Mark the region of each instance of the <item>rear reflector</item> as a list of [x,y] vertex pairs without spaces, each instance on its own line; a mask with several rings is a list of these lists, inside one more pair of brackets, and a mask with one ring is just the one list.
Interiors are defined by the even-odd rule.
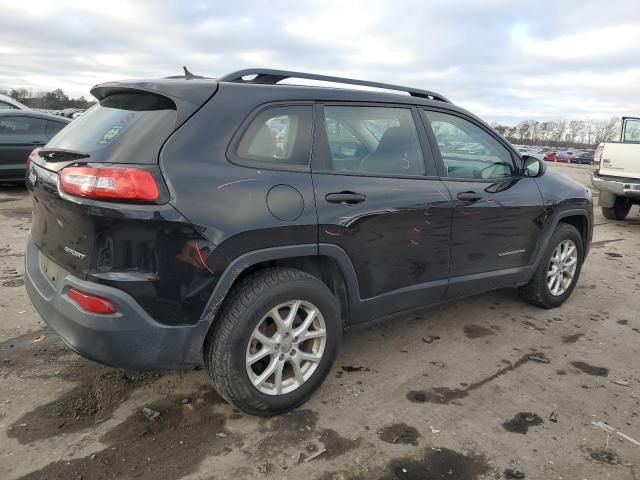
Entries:
[[157,200],[159,196],[158,187],[152,175],[147,171],[133,168],[111,167],[71,166],[63,169],[61,173],[61,184],[63,191],[72,195],[93,198],[102,198],[128,200],[150,201]]
[[117,309],[112,302],[102,297],[89,294],[73,288],[70,288],[67,292],[67,296],[73,300],[83,309],[91,313],[104,314],[111,314],[116,313]]

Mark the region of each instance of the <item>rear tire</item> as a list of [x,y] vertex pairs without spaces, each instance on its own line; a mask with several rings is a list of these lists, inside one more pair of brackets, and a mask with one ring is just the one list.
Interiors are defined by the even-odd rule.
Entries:
[[[559,223],[551,238],[538,267],[530,281],[519,290],[522,297],[530,303],[548,309],[555,308],[563,304],[569,297],[574,289],[579,277],[584,256],[582,237],[574,226],[564,223]],[[573,254],[567,255],[566,259],[562,259],[562,245],[568,246],[570,252],[571,246],[575,247],[575,266],[572,273],[569,267],[564,273],[565,266],[570,267],[569,259]],[[558,282],[564,285],[554,284],[552,280],[554,265],[562,271],[558,278]],[[552,287],[560,287],[554,293]]]
[[[205,341],[204,350],[205,366],[215,389],[225,399],[247,413],[262,416],[278,415],[303,404],[322,383],[333,365],[341,341],[342,325],[338,301],[326,285],[317,278],[305,272],[291,268],[271,268],[252,274],[233,287]],[[304,330],[304,320],[312,317],[314,322]],[[275,372],[262,379],[273,366]]]
[[630,212],[632,205],[631,199],[624,197],[616,196],[614,206],[610,208],[602,207],[602,212],[604,217],[608,219],[615,220],[624,220]]

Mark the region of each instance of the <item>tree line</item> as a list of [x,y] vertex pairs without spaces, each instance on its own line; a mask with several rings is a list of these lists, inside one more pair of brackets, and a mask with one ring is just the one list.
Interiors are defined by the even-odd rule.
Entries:
[[620,128],[620,120],[617,116],[606,120],[561,120],[549,121],[523,120],[514,127],[497,124],[492,126],[512,143],[527,145],[537,145],[561,147],[586,148],[592,148],[602,142],[618,139]]
[[21,103],[31,108],[59,110],[70,108],[86,109],[95,104],[95,101],[89,101],[83,96],[76,98],[71,98],[60,88],[50,91],[46,91],[38,92],[34,94],[32,90],[24,88],[10,89],[6,89],[0,88],[0,93],[11,97]]

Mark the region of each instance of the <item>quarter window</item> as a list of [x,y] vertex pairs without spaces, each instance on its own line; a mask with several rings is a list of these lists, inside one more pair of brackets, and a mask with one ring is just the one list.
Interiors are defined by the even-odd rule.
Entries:
[[500,143],[480,127],[460,117],[435,111],[426,111],[426,115],[429,121],[441,154],[444,165],[446,176],[454,178],[475,179],[500,179],[514,176],[515,170],[511,155],[507,148]]
[[339,171],[398,176],[410,175],[425,175],[425,167],[416,129],[410,108],[365,107],[326,106],[324,110],[325,116],[325,127],[330,154],[330,162],[326,162],[325,168]]
[[272,166],[285,166],[290,165],[307,166],[309,162],[311,138],[311,106],[282,106],[269,108],[260,112],[252,121],[240,139],[237,150],[237,156],[241,159],[267,167]]

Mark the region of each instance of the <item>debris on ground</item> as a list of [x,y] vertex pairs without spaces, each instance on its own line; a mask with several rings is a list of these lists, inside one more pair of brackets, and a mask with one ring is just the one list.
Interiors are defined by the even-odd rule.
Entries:
[[327,451],[327,449],[326,448],[322,448],[303,460],[305,464],[313,460],[321,455]]
[[545,364],[549,364],[551,363],[549,359],[543,354],[545,353],[536,352],[534,353],[530,353],[527,358],[531,361],[532,361]]
[[154,410],[147,407],[144,407],[142,411],[146,419],[150,421],[155,421],[161,416],[160,412]]
[[508,479],[522,479],[526,477],[525,473],[518,470],[509,468],[504,471],[505,478]]
[[619,379],[610,380],[612,381],[610,382],[621,386],[629,387],[630,385],[631,384],[627,381]]
[[620,463],[620,460],[618,456],[614,451],[606,449],[596,449],[590,453],[590,457],[594,460],[612,465],[616,465]]
[[434,343],[433,342],[433,341],[441,339],[441,337],[437,336],[425,336],[427,337],[422,337],[422,341],[428,344]]
[[598,421],[598,422],[593,421],[591,424],[596,427],[601,429],[608,433],[614,433],[637,446],[640,446],[640,441],[636,440],[621,432],[615,429],[606,423]]
[[549,418],[550,421],[556,423],[558,422],[558,416],[556,411],[552,411]]

